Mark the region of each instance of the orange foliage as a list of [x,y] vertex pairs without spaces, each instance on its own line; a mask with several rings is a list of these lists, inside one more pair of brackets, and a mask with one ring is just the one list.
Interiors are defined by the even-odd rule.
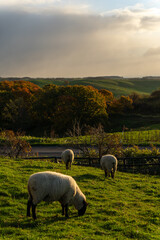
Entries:
[[18,97],[20,96],[27,97],[32,95],[41,88],[35,84],[32,83],[28,81],[18,80],[15,81],[1,81],[0,84],[0,90],[4,90],[12,93],[15,97],[18,96]]
[[131,110],[133,107],[133,100],[128,96],[122,96],[118,99],[114,99],[114,100],[111,106],[110,111],[112,113],[121,113]]

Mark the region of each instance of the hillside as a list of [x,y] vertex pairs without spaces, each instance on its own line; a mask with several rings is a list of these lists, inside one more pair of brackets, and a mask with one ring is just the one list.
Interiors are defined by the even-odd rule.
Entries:
[[0,81],[7,80],[22,80],[29,81],[41,87],[48,84],[65,85],[69,84],[70,85],[90,85],[98,89],[106,89],[112,92],[115,96],[128,95],[134,92],[141,94],[150,94],[151,92],[160,88],[160,77],[154,77],[134,78],[113,77],[109,77],[105,76],[107,77],[97,77],[77,78],[27,78],[29,77],[21,78],[0,78]]
[[[104,180],[104,173],[101,169],[90,167],[84,167],[73,165],[72,170],[66,170],[64,164],[57,164],[49,161],[31,160],[20,160],[4,159],[0,159],[1,164],[0,173],[1,178],[0,185],[0,213],[0,239],[52,239],[101,240],[116,240],[114,239],[123,240],[132,239],[159,240],[160,232],[159,223],[160,225],[160,205],[159,198],[160,180],[159,176],[150,176],[146,175],[117,172],[114,180],[110,179]],[[88,204],[87,210],[84,216],[80,217],[77,216],[77,210],[72,206],[69,207],[69,218],[67,219],[61,215],[61,205],[57,202],[50,204],[42,202],[37,205],[37,220],[35,221],[31,218],[26,217],[27,200],[28,196],[27,191],[27,183],[29,176],[33,173],[46,170],[59,172],[73,176],[81,189],[86,196]]]

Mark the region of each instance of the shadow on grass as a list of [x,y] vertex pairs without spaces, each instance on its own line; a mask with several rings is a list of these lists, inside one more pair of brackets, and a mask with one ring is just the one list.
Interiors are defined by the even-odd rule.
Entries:
[[60,216],[56,215],[51,217],[40,217],[35,220],[34,221],[32,217],[28,217],[24,216],[23,218],[13,220],[13,219],[9,221],[1,221],[1,227],[4,228],[10,227],[14,228],[29,229],[33,229],[39,227],[41,225],[49,225],[58,222],[66,222],[66,221],[78,218],[78,215],[74,214],[72,214],[69,218],[63,217],[65,216]]
[[77,181],[83,180],[81,181],[90,180],[97,180],[102,181],[103,179],[103,177],[94,175],[92,174],[84,174],[82,175],[78,175],[74,176],[74,179]]

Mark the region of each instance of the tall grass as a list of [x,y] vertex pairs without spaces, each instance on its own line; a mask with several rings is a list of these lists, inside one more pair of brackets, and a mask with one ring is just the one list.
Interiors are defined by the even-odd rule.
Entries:
[[[0,239],[29,239],[33,240],[42,239],[76,239],[101,240],[105,239],[116,240],[114,239],[123,240],[132,239],[159,240],[160,232],[160,193],[160,180],[159,176],[150,176],[146,175],[117,172],[114,180],[110,179],[104,179],[104,174],[101,169],[89,167],[82,167],[73,165],[72,170],[66,170],[64,164],[57,164],[46,161],[35,160],[37,161],[4,159],[0,159],[0,224]],[[41,202],[37,207],[37,220],[35,221],[26,217],[27,191],[27,181],[31,173],[45,170],[50,170],[59,172],[73,176],[76,180],[81,189],[87,197],[88,207],[85,215],[81,217],[77,217],[77,211],[72,207],[70,207],[69,219],[61,216],[61,205],[57,202],[50,204]]]
[[132,145],[141,145],[156,144],[160,144],[160,130],[146,130],[144,131],[128,131],[120,133],[122,138],[122,142],[123,144]]

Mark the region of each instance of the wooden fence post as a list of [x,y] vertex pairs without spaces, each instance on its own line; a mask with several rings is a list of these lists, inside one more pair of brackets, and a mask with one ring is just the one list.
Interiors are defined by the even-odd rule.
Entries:
[[126,172],[126,163],[125,159],[126,161],[125,157],[123,160],[124,169]]

